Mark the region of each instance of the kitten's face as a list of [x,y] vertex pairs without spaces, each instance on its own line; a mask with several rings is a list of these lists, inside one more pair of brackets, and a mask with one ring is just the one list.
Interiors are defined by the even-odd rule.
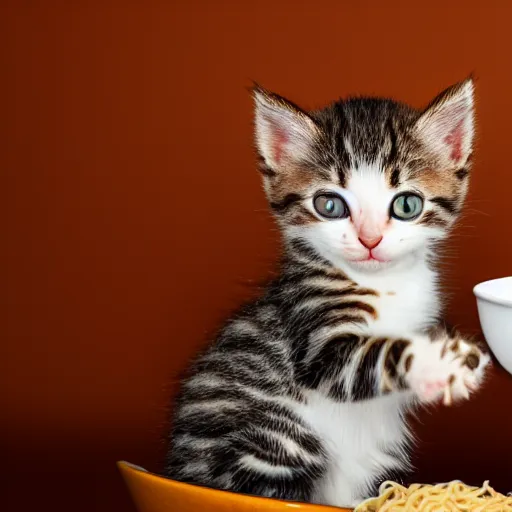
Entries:
[[256,106],[256,136],[265,188],[271,206],[288,241],[299,240],[305,242],[321,256],[340,268],[371,272],[411,261],[424,254],[435,242],[445,236],[458,215],[466,194],[473,134],[473,83],[468,80],[449,89],[436,98],[423,112],[389,100],[373,99],[354,99],[336,103],[320,111],[307,113],[283,98],[258,88],[255,92]]

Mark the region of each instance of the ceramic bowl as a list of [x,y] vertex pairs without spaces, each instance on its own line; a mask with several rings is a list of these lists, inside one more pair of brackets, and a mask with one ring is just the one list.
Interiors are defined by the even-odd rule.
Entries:
[[491,350],[501,365],[512,375],[512,276],[479,283],[474,289],[474,293],[476,296],[480,322],[486,340]]

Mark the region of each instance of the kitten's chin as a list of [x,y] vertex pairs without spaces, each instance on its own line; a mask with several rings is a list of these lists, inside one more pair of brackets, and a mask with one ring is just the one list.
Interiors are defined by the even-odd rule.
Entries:
[[349,266],[355,270],[366,272],[376,272],[393,267],[396,263],[391,260],[384,261],[373,259],[368,259],[364,260],[348,260],[346,261]]
[[361,273],[377,273],[381,271],[386,271],[390,269],[402,269],[404,270],[414,265],[422,257],[420,252],[412,250],[404,255],[396,255],[391,259],[364,259],[356,260],[348,258],[344,259],[343,266]]

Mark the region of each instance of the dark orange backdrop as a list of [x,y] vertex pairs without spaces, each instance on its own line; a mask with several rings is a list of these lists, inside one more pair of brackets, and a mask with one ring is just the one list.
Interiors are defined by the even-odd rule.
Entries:
[[[132,510],[113,463],[121,458],[155,468],[162,452],[161,436],[175,376],[218,323],[238,302],[254,293],[254,283],[268,275],[277,255],[277,239],[253,163],[250,98],[245,88],[252,78],[310,108],[350,93],[390,95],[420,106],[444,87],[476,71],[479,127],[478,150],[467,216],[451,245],[449,318],[471,332],[479,329],[472,286],[481,280],[512,273],[510,250],[512,171],[509,158],[512,111],[512,7],[509,2],[464,2],[422,3],[412,7],[405,2],[193,1],[142,2],[84,1],[55,3],[18,0],[1,6],[2,98],[0,167],[8,182],[3,187],[7,207],[6,283],[8,336],[4,337],[1,376],[8,379],[3,388],[1,432],[9,457],[0,464],[10,486],[8,510],[28,510],[29,502],[44,508],[52,495],[58,510]],[[425,481],[460,478],[476,483],[488,478],[501,489],[512,490],[512,377],[497,370],[483,393],[465,406],[421,415],[418,478]],[[35,488],[28,492],[19,487],[31,479]]]

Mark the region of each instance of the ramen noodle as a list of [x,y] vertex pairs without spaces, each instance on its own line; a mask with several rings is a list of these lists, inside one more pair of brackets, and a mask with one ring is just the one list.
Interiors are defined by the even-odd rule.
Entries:
[[356,507],[354,512],[414,512],[418,511],[431,512],[457,511],[486,512],[512,512],[512,497],[501,494],[489,486],[489,482],[485,481],[482,487],[472,487],[457,481],[434,485],[415,484],[405,487],[395,482],[387,481],[381,484],[378,497],[366,500]]

